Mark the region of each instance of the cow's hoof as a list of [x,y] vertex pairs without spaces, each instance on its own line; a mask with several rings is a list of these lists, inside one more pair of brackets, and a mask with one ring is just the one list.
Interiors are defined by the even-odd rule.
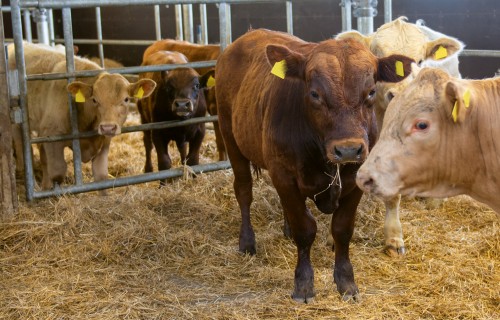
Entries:
[[255,246],[251,246],[245,247],[240,245],[239,247],[239,251],[244,254],[254,255],[256,254],[256,250]]
[[347,302],[354,302],[358,303],[362,301],[361,296],[358,291],[353,294],[344,294],[341,296],[342,300],[342,301]]
[[299,303],[307,303],[305,304],[313,303],[314,301],[314,297],[315,295],[313,291],[312,295],[297,294],[295,291],[291,296],[293,300],[294,300]]
[[392,245],[386,245],[385,249],[384,247],[384,252],[389,256],[393,258],[399,258],[403,257],[406,253],[406,250],[404,246],[396,247]]

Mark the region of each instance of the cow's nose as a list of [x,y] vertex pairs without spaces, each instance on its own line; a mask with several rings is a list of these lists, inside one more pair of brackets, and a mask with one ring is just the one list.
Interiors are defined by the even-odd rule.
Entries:
[[99,127],[100,134],[105,135],[115,135],[118,127],[116,124],[101,124]]
[[192,112],[193,110],[193,105],[190,99],[175,99],[174,102],[174,107],[176,112]]
[[352,145],[335,145],[333,151],[335,159],[339,162],[358,162],[362,160],[363,158],[364,148],[363,144],[356,144]]

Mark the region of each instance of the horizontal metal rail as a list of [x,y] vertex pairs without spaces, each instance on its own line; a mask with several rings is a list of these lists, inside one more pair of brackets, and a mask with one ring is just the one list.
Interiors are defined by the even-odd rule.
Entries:
[[[75,44],[94,44],[115,45],[148,45],[152,44],[157,40],[128,40],[106,39],[101,40],[93,39],[74,39],[73,42]],[[54,39],[54,42],[63,44],[64,43],[64,39]]]
[[469,56],[488,57],[493,57],[500,58],[500,50],[482,50],[468,49],[464,49],[460,54],[460,55],[465,56]]
[[218,4],[222,3],[233,4],[244,4],[267,3],[284,3],[288,0],[225,0],[227,1],[219,0],[79,0],[20,0],[20,7],[23,8],[28,7],[51,8],[55,9],[68,8],[81,8],[94,7],[117,6],[140,5],[162,5],[185,4]]
[[221,170],[230,169],[231,167],[229,161],[221,161],[219,162],[190,166],[187,168],[182,167],[156,172],[147,173],[128,177],[124,177],[94,182],[87,183],[80,185],[72,185],[70,186],[58,187],[52,190],[34,192],[33,197],[36,198],[42,198],[52,196],[58,196],[71,193],[72,194],[126,186],[159,180],[184,176],[186,168],[190,172],[197,174]]
[[[167,121],[151,123],[133,126],[129,126],[121,128],[122,134],[126,133],[149,130],[171,128],[184,126],[206,122],[211,122],[218,121],[218,116],[207,116],[205,117],[191,118],[191,119],[180,121],[179,120],[173,121]],[[91,131],[83,132],[76,134],[61,135],[36,138],[32,138],[31,141],[32,144],[38,143],[53,142],[73,139],[84,138],[88,138],[100,135],[95,131]]]
[[101,69],[81,71],[77,71],[69,73],[61,73],[39,74],[27,75],[26,78],[28,80],[51,80],[64,79],[76,77],[92,77],[97,75],[103,72],[114,73],[131,73],[152,72],[170,70],[181,68],[199,68],[212,67],[216,65],[216,60],[211,60],[209,61],[197,62],[193,62],[181,64],[175,64],[155,65],[147,66],[127,67],[123,68]]

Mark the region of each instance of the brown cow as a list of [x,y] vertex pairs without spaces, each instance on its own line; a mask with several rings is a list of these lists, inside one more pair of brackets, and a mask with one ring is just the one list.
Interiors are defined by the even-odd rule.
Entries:
[[[128,103],[139,91],[143,92],[142,96],[146,97],[153,92],[156,85],[154,81],[145,78],[135,83],[130,83],[122,76],[118,74],[109,74],[104,72],[95,77],[79,79],[68,85],[66,80],[44,81],[28,81],[28,110],[30,129],[39,136],[49,136],[67,134],[71,133],[71,125],[68,104],[68,91],[76,100],[79,132],[97,130],[100,136],[80,139],[82,162],[92,161],[92,170],[95,181],[107,179],[108,173],[108,154],[111,138],[116,135],[121,133],[121,128],[127,116],[129,108]],[[51,189],[55,183],[61,184],[66,174],[67,166],[64,156],[64,148],[72,145],[71,140],[40,144],[40,155],[43,174],[42,189]],[[41,45],[25,43],[24,48],[26,68],[27,74],[55,73],[66,73],[66,55],[57,50]],[[98,65],[84,58],[75,57],[75,70],[97,70],[101,69]],[[16,65],[14,57],[14,48],[12,45],[9,49],[9,68],[14,69]]]
[[[206,105],[204,93],[208,77],[214,74],[213,70],[208,72],[202,78],[193,68],[180,68],[168,71],[142,73],[139,77],[153,79],[158,85],[153,94],[148,98],[138,102],[138,106],[142,123],[146,123],[188,119],[196,117],[204,117],[206,113]],[[151,172],[153,169],[151,161],[152,142],[157,152],[159,170],[166,170],[171,168],[171,159],[168,152],[168,145],[171,140],[175,141],[181,157],[181,162],[190,165],[197,165],[199,161],[199,152],[205,133],[205,122],[179,127],[151,130],[144,131],[144,142],[146,154],[145,172]],[[183,53],[167,51],[158,51],[146,57],[142,66],[169,64],[180,64],[189,62]],[[165,185],[166,180],[162,180],[160,184]],[[189,152],[186,151],[189,143]]]
[[360,187],[383,198],[391,197],[399,193],[404,195],[428,197],[449,197],[461,194],[466,194],[488,205],[500,214],[500,163],[499,159],[500,139],[499,113],[500,109],[500,79],[496,78],[481,80],[466,80],[454,78],[440,69],[424,68],[420,72],[416,69],[417,76],[404,91],[394,98],[387,110],[379,140],[358,173],[357,182]]
[[[220,54],[220,45],[205,45],[195,44],[184,41],[168,39],[164,39],[153,43],[153,44],[146,49],[143,55],[143,61],[146,61],[148,56],[158,51],[175,51],[184,54],[190,62],[217,60],[217,59]],[[227,160],[224,143],[220,131],[218,121],[213,122],[216,139],[216,143],[219,155],[219,161]],[[212,115],[217,115],[217,107],[214,87],[212,85],[205,93],[205,97],[208,112]],[[211,67],[194,69],[200,74],[205,74],[215,68]]]
[[[394,56],[378,59],[359,42],[351,40],[337,41],[332,39],[319,43],[309,43],[288,34],[260,29],[247,33],[238,39],[220,55],[216,68],[216,89],[221,129],[235,177],[234,188],[242,216],[239,244],[240,252],[256,254],[255,237],[250,220],[250,205],[252,201],[252,179],[250,165],[267,170],[280,197],[285,219],[298,250],[298,260],[295,272],[295,286],[292,298],[307,303],[314,295],[314,274],[310,260],[310,251],[317,229],[316,223],[305,203],[306,198],[312,199],[320,211],[333,215],[331,231],[334,239],[335,251],[334,279],[338,290],[346,299],[359,299],[349,255],[349,242],[353,233],[356,209],[363,192],[355,185],[355,174],[360,164],[365,158],[377,135],[375,119],[372,106],[376,81],[398,81],[408,74],[410,59],[402,56]],[[286,76],[282,79],[270,73],[276,67],[286,65]],[[404,76],[396,76],[395,71],[396,60],[403,65]]]

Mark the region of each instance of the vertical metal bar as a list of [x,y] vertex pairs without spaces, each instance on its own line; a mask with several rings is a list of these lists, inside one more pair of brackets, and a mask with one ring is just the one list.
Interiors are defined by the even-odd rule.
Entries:
[[351,0],[343,0],[340,5],[342,8],[341,12],[342,14],[342,30],[343,32],[347,31],[352,30],[352,21],[351,4]]
[[43,8],[39,9],[35,9],[33,13],[33,18],[36,23],[37,27],[37,35],[38,43],[42,43],[48,45],[49,45],[49,34],[47,20],[47,10]]
[[193,21],[193,19],[192,4],[188,4],[186,5],[182,5],[183,9],[184,34],[184,40],[194,43]]
[[290,1],[286,1],[286,8],[287,26],[287,31],[289,34],[293,34],[293,15],[292,2]]
[[100,64],[104,69],[104,54],[102,40],[103,40],[102,33],[102,27],[101,12],[100,7],[96,7],[95,9],[96,23],[97,34],[97,38],[99,42],[98,45],[98,52],[100,60]]
[[384,0],[384,22],[387,23],[391,21],[392,21],[392,0]]
[[154,9],[155,25],[155,29],[156,41],[161,40],[161,33],[160,14],[160,6],[158,5],[154,5]]
[[207,15],[206,4],[200,4],[200,14],[201,34],[201,44],[208,44],[208,36],[207,19]]
[[32,37],[31,20],[30,13],[29,9],[25,9],[24,11],[23,9],[24,26],[25,32],[25,37],[26,41],[31,43],[32,41]]
[[[16,212],[18,205],[16,187],[16,179],[15,170],[13,164],[12,144],[13,134],[10,119],[10,104],[8,78],[7,56],[6,52],[7,48],[4,35],[3,6],[0,9],[0,126],[3,127],[0,136],[0,150],[4,151],[0,155],[0,219],[7,215]],[[17,157],[23,156],[17,153]],[[0,0],[0,7],[3,1]]]
[[[64,39],[65,40],[67,72],[70,73],[75,72],[73,39],[72,25],[71,8],[63,8],[62,10]],[[75,183],[77,185],[81,185],[83,182],[82,171],[81,154],[80,143],[79,139],[73,139],[72,143]],[[69,109],[72,132],[72,134],[78,134],[78,127],[77,110],[70,96],[69,100]],[[68,82],[75,80],[70,78]]]
[[24,58],[23,36],[22,31],[21,13],[19,4],[19,0],[11,0],[11,11],[13,35],[15,47],[15,52],[16,64],[18,72],[19,92],[19,99],[22,112],[22,128],[23,142],[24,164],[25,175],[26,195],[27,201],[32,201],[34,197],[34,188],[35,184],[32,161],[32,155],[31,142],[27,104],[27,92],[26,69]]
[[175,5],[176,26],[176,39],[178,40],[182,40],[184,39],[183,32],[183,22],[182,17],[183,19],[182,10],[182,5]]
[[230,4],[226,3],[227,2],[223,2],[219,4],[219,16],[220,42],[221,52],[231,43],[231,21]]
[[52,46],[56,45],[55,44],[55,37],[54,24],[53,13],[53,9],[49,9],[47,10],[48,16],[48,21],[49,39],[49,44]]

